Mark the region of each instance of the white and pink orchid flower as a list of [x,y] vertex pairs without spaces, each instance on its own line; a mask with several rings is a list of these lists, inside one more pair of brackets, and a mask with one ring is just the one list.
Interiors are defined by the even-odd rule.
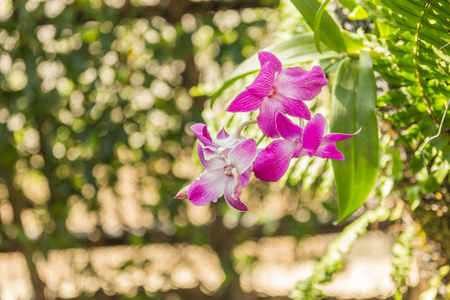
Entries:
[[[183,188],[174,198],[183,199],[187,198],[190,202],[196,205],[205,205],[210,202],[216,202],[223,195],[228,204],[235,209],[242,211],[247,211],[247,206],[240,199],[242,188],[248,184],[251,175],[253,164],[257,154],[256,143],[253,139],[244,139],[236,142],[236,138],[232,139],[223,131],[219,134],[221,138],[213,140],[205,127],[193,125],[193,131],[202,143],[197,145],[197,150],[201,163],[205,170],[198,179],[188,186]],[[233,146],[220,151],[218,143],[227,145],[236,144]]]

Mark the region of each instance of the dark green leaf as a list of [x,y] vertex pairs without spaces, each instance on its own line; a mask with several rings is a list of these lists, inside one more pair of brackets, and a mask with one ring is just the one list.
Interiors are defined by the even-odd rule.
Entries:
[[331,132],[352,133],[361,128],[361,132],[354,137],[338,144],[338,149],[342,151],[345,157],[344,161],[333,161],[333,167],[335,175],[336,187],[338,196],[339,212],[338,222],[342,221],[359,208],[366,200],[374,186],[378,171],[378,135],[377,122],[374,112],[376,97],[376,85],[372,67],[372,61],[370,56],[366,51],[361,51],[361,55],[359,60],[347,58],[342,62],[338,70],[332,94],[332,110],[330,128]]

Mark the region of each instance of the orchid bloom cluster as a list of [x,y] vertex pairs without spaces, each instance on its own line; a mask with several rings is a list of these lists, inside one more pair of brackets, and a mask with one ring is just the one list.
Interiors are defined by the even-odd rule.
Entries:
[[[223,128],[214,140],[211,136],[205,124],[196,124],[190,127],[200,142],[197,146],[197,151],[202,165],[205,169],[201,176],[190,185],[183,188],[174,198],[181,199],[187,199],[195,205],[205,205],[211,201],[216,202],[222,195],[229,205],[240,211],[247,211],[247,206],[240,201],[241,190],[248,184],[252,171],[257,179],[268,182],[278,181],[288,170],[291,159],[306,156],[344,160],[344,156],[337,148],[335,143],[349,138],[359,133],[349,134],[327,134],[328,128],[326,120],[321,114],[317,114],[313,117],[304,101],[312,100],[319,94],[323,86],[327,85],[328,81],[323,70],[317,66],[308,72],[299,67],[283,68],[281,62],[272,54],[268,52],[259,52],[259,60],[261,64],[261,70],[255,81],[234,99],[227,109],[228,112],[249,112],[259,109],[259,114],[256,121],[248,121],[241,126],[234,135],[229,135]],[[255,140],[243,137],[240,132],[245,125],[257,123],[264,136],[274,139],[265,149],[259,149]],[[300,119],[300,125],[307,119],[308,123],[304,127],[294,124],[286,115]]]

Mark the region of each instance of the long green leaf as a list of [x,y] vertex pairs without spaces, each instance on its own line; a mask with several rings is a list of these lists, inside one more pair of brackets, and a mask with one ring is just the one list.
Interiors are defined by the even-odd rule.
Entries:
[[354,137],[338,144],[338,149],[344,153],[345,161],[332,161],[335,178],[339,208],[338,222],[343,221],[360,207],[366,200],[374,186],[378,171],[378,135],[377,122],[374,111],[376,99],[376,84],[370,54],[362,50],[359,60],[347,58],[342,62],[338,70],[332,96],[330,132],[352,133],[361,128],[361,132]]
[[[271,46],[263,50],[270,52],[279,58],[284,65],[296,64],[314,60],[317,60],[331,58],[336,56],[336,52],[329,50],[325,45],[321,45],[324,50],[322,54],[318,52],[314,43],[314,39],[312,31],[306,33],[300,34],[290,39]],[[218,91],[211,97],[211,105],[213,105],[216,99],[229,87],[236,81],[260,70],[260,65],[257,54],[255,54],[247,59],[236,68],[230,76],[230,77]]]
[[313,32],[314,30],[314,36],[316,47],[321,54],[320,39],[320,27],[323,14],[326,9],[326,7],[330,1],[331,0],[324,0],[320,6],[315,16],[314,23]]
[[[321,19],[320,17],[320,39],[328,48],[337,52],[337,53],[346,52],[346,47],[344,41],[342,37],[340,28],[327,12],[324,9],[323,14]],[[319,11],[320,5],[316,0],[291,0],[291,1],[301,14],[310,28],[314,28],[314,21],[316,17],[317,12]]]

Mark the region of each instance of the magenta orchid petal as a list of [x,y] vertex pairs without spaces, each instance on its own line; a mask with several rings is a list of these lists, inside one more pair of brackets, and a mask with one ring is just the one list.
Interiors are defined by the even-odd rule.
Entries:
[[205,146],[201,149],[203,149],[203,154],[202,154],[205,160],[210,160],[213,158],[218,157],[216,156],[221,156],[221,151],[219,151],[216,145],[212,146]]
[[258,55],[261,66],[264,66],[265,63],[270,62],[274,64],[278,73],[280,73],[282,69],[282,65],[280,61],[271,53],[262,51],[263,52],[259,52]]
[[206,169],[223,169],[226,165],[222,156],[218,154],[211,154],[211,150],[207,148],[203,148],[200,142],[197,146],[197,150],[202,166]]
[[239,175],[247,171],[252,164],[255,159],[256,155],[256,142],[252,139],[246,139],[240,143],[229,152],[228,158],[233,166],[237,171]]
[[[311,114],[307,106],[302,101],[312,99],[318,95],[323,87],[328,83],[323,70],[319,67],[315,67],[310,71],[305,71],[299,67],[282,69],[282,64],[274,55],[268,52],[260,52],[258,55],[262,67],[260,73],[253,83],[232,102],[226,111],[233,112],[248,112],[254,110],[261,109],[257,118],[258,124],[264,135],[271,138],[276,138],[281,137],[277,131],[275,119],[278,111],[288,115],[309,120],[311,119]],[[309,150],[308,153],[312,155],[313,151]]]
[[320,114],[316,114],[308,123],[305,127],[302,140],[303,144],[303,148],[307,151],[308,155],[312,157],[314,155],[321,144],[324,135],[327,130],[327,124],[325,118]]
[[213,144],[212,139],[209,133],[205,124],[200,123],[196,123],[190,127],[193,132],[198,139],[206,146],[212,146]]
[[275,140],[265,149],[259,154],[255,161],[253,169],[256,177],[263,181],[270,182],[278,181],[286,172],[289,166],[289,164],[298,145],[298,143],[296,142],[285,140]]
[[320,146],[315,155],[322,158],[326,158],[340,160],[344,160],[344,155],[337,148],[334,142],[329,142],[331,143],[326,143]]
[[224,194],[225,188],[230,178],[224,174],[223,170],[206,170],[201,174],[200,178],[194,181],[191,185],[188,191],[188,198],[190,202],[196,205],[205,205],[211,201],[215,202],[218,198]]
[[252,94],[247,90],[245,90],[236,97],[231,103],[227,109],[228,112],[248,112],[256,110],[260,108],[262,103],[262,98],[255,96]]
[[287,140],[293,141],[300,140],[301,140],[303,132],[303,129],[299,126],[292,123],[292,121],[279,111],[276,117],[276,128],[281,137]]
[[226,132],[224,128],[217,134],[217,139],[224,139],[230,136],[229,135],[227,132]]
[[177,199],[187,199],[188,197],[188,191],[190,187],[190,185],[183,187],[177,194],[174,198]]
[[309,110],[309,109],[305,103],[301,101],[288,98],[284,98],[282,102],[283,106],[285,110],[286,114],[290,115],[294,117],[302,118],[308,120],[312,119],[311,118],[311,114]]
[[279,76],[274,86],[277,93],[287,98],[298,100],[310,100],[316,97],[320,92],[323,86],[327,85],[328,81],[323,70],[319,67],[315,66],[312,70],[308,72],[298,67],[284,69]]
[[299,143],[293,155],[294,158],[300,158],[300,157],[308,155],[308,154],[307,150],[303,148],[301,143]]
[[269,99],[264,101],[261,107],[259,116],[257,118],[258,125],[265,136],[272,138],[279,138],[280,136],[277,130],[276,125],[276,117],[279,111],[280,112],[284,113],[284,108],[280,101],[273,99]]
[[248,209],[246,205],[240,201],[240,191],[238,194],[237,191],[239,191],[240,184],[238,180],[230,179],[225,189],[224,193],[224,197],[228,204],[232,207],[240,211],[247,211]]
[[361,127],[358,131],[353,134],[344,134],[336,133],[325,135],[323,139],[323,142],[335,142],[344,140],[350,138],[354,136],[360,132],[362,128]]
[[277,66],[271,62],[266,62],[261,68],[261,70],[258,76],[252,84],[246,88],[252,95],[259,97],[263,97],[268,96],[271,92],[276,78]]
[[243,173],[239,175],[239,180],[241,183],[242,187],[245,187],[248,183],[250,181],[252,170],[252,168],[249,168],[248,170]]
[[232,169],[231,173],[233,179],[230,180],[228,184],[230,184],[230,182],[233,182],[234,188],[234,190],[232,194],[233,199],[238,199],[240,196],[242,192],[242,185],[240,181],[239,180],[239,176],[236,169]]

